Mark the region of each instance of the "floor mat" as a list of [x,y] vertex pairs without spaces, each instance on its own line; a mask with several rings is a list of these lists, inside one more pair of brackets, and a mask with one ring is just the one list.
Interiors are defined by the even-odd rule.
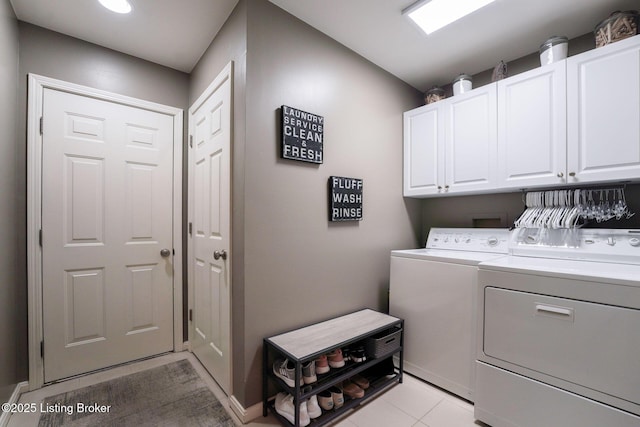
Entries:
[[41,403],[39,427],[76,426],[211,426],[230,427],[235,425],[221,404],[197,373],[188,360],[182,360],[165,365],[47,398]]

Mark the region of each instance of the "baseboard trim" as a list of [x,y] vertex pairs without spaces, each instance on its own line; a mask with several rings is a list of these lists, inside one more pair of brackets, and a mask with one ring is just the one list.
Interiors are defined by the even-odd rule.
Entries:
[[229,397],[229,404],[234,413],[235,413],[243,424],[247,424],[252,421],[262,416],[263,412],[262,411],[262,403],[255,404],[248,408],[244,408],[240,402],[233,395]]
[[[17,384],[12,394],[9,399],[6,403],[13,404],[17,403],[22,393],[28,391],[29,387],[29,383],[25,381]],[[0,427],[7,427],[11,414],[10,412],[6,412],[2,411],[0,414]]]

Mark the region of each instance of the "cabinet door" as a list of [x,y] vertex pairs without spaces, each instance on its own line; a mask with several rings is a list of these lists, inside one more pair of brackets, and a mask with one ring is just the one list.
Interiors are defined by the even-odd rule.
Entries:
[[437,194],[443,180],[443,170],[437,166],[443,161],[443,133],[441,109],[437,103],[415,109],[404,113],[404,196],[423,196]]
[[498,168],[499,172],[498,185],[502,188],[518,188],[562,184],[566,181],[566,61],[560,62],[529,71],[498,82]]
[[496,84],[489,84],[463,95],[456,96],[446,101],[446,119],[447,127],[445,133],[445,175],[444,188],[446,192],[470,192],[489,189],[495,187],[496,169],[496,141],[497,125]]
[[638,179],[640,171],[640,35],[567,59],[568,103],[568,173],[575,174],[574,182],[590,182],[611,180]]

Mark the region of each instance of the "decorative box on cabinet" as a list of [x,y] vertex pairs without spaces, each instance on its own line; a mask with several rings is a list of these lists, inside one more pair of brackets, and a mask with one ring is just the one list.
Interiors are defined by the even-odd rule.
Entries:
[[[356,374],[365,374],[376,370],[381,367],[379,376],[369,378],[370,384],[362,398],[350,399],[346,396],[343,407],[329,411],[324,411],[320,417],[313,420],[311,425],[316,426],[324,425],[338,417],[348,410],[370,399],[393,384],[401,383],[403,373],[402,360],[403,320],[368,309],[356,312],[264,339],[263,344],[263,416],[271,411],[284,426],[292,425],[274,409],[274,402],[269,401],[269,383],[273,384],[280,391],[293,395],[295,411],[294,425],[298,427],[300,423],[299,405],[312,396],[341,383]],[[332,368],[327,374],[318,374],[318,381],[304,388],[300,384],[302,376],[302,365],[337,348],[342,348],[360,342],[368,345],[367,360],[359,363],[347,362],[343,368]],[[296,378],[294,387],[290,387],[273,373],[273,362],[278,359],[287,359],[295,365]],[[393,366],[393,357],[398,354],[399,367]],[[380,340],[380,335],[389,335],[388,340]]]
[[640,35],[571,57],[567,61],[567,90],[568,120],[567,125],[568,139],[567,152],[569,179],[567,183],[577,183],[640,179]]
[[491,189],[496,186],[496,155],[497,129],[496,84],[494,83],[451,98],[436,102],[404,113],[404,195],[412,197],[425,197],[452,194],[467,194]]

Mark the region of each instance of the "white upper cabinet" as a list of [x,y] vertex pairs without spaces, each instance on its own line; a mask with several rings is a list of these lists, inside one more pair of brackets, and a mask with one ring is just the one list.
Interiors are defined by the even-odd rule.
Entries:
[[412,110],[404,114],[404,196],[425,197],[452,193],[461,194],[490,189],[495,186],[496,172],[496,85],[491,84],[472,91],[466,94],[460,95]]
[[640,181],[640,35],[548,65],[476,89],[466,94],[457,96],[405,113],[404,156],[404,195],[418,197],[452,194],[482,193],[542,187],[564,186],[621,181]]
[[564,183],[566,174],[566,61],[556,63],[541,67],[498,82],[498,187],[503,188],[523,188],[544,185],[550,186]]
[[404,148],[403,159],[404,163],[403,174],[404,196],[422,196],[438,194],[438,187],[443,180],[443,170],[438,166],[444,159],[444,129],[441,109],[435,104],[430,104],[404,113]]
[[567,64],[568,88],[567,92],[568,114],[568,163],[569,183],[579,183],[618,180],[640,179],[640,35],[569,58]]
[[497,97],[495,84],[490,84],[464,94],[456,96],[446,101],[444,105],[446,109],[445,150],[445,172],[444,191],[453,193],[470,192],[490,189],[496,186],[497,169],[496,158],[497,130]]

